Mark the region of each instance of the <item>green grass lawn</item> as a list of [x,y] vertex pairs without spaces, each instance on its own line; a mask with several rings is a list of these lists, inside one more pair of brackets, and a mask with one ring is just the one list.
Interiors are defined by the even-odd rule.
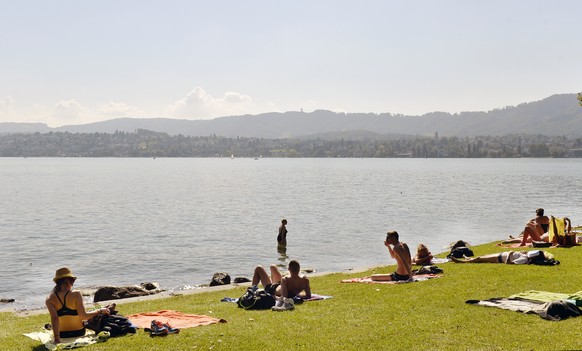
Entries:
[[[498,264],[462,264],[448,263],[439,265],[445,272],[443,277],[422,282],[396,285],[340,283],[341,279],[367,275],[375,272],[390,273],[394,267],[384,267],[357,274],[332,274],[310,278],[314,293],[333,295],[332,299],[305,303],[288,312],[246,311],[231,303],[219,302],[222,297],[237,297],[243,293],[245,287],[117,305],[122,315],[168,309],[226,319],[227,323],[184,329],[177,335],[152,338],[141,329],[135,335],[113,338],[106,342],[89,346],[86,350],[354,350],[561,350],[582,349],[582,337],[578,329],[582,318],[573,318],[558,322],[547,321],[534,314],[527,315],[516,312],[466,304],[465,300],[504,297],[528,290],[570,293],[582,290],[582,247],[549,249],[562,264],[555,266],[526,266]],[[50,321],[48,313],[24,318],[10,313],[0,313],[0,350],[44,350],[38,343],[21,334],[39,330]],[[472,247],[476,255],[510,250],[490,244]]]

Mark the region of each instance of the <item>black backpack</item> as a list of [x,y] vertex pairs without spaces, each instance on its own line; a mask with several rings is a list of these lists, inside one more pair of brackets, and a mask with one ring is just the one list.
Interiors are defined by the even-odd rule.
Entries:
[[248,288],[246,292],[238,299],[237,304],[238,306],[247,310],[254,310],[271,309],[271,307],[275,305],[276,301],[273,295],[268,293],[262,289],[258,289]]
[[111,305],[106,307],[109,308],[111,314],[107,315],[103,314],[95,316],[86,322],[86,328],[93,330],[97,334],[102,331],[108,331],[111,337],[121,336],[125,335],[129,333],[136,334],[136,328],[132,324],[126,317],[116,314],[118,311],[115,310],[115,305]]
[[452,248],[450,253],[447,255],[447,259],[452,257],[457,258],[462,258],[465,256],[469,257],[474,255],[473,251],[467,247],[463,246],[459,246],[459,247]]

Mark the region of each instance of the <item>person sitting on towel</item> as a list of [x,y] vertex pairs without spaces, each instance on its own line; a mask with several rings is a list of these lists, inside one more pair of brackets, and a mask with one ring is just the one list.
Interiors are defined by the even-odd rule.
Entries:
[[377,281],[407,281],[412,279],[411,254],[407,244],[399,242],[399,234],[395,231],[388,231],[384,244],[388,249],[390,256],[396,260],[397,264],[397,268],[395,272],[390,274],[373,274],[370,279]]
[[108,308],[103,308],[89,312],[86,312],[83,302],[83,298],[80,291],[72,289],[76,278],[68,267],[64,267],[57,270],[53,280],[56,284],[53,290],[47,298],[45,302],[51,318],[51,325],[53,332],[55,345],[60,343],[62,338],[80,337],[85,335],[85,328],[83,321],[88,320],[98,315],[111,313]]
[[414,258],[412,259],[412,263],[416,265],[422,265],[420,266],[430,265],[433,258],[433,256],[427,247],[423,244],[419,244],[417,248],[417,252]]
[[518,238],[512,238],[503,242],[504,244],[515,243],[520,243],[519,247],[520,246],[526,246],[527,243],[531,243],[533,241],[538,241],[549,242],[549,236],[547,232],[549,228],[549,223],[550,221],[548,217],[544,215],[544,209],[539,207],[536,211],[536,217],[527,222],[524,229]]

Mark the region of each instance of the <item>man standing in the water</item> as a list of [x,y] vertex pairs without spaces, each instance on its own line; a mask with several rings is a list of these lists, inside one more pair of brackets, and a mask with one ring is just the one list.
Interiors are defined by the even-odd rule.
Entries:
[[281,224],[279,228],[279,233],[277,237],[278,246],[282,247],[286,247],[287,243],[286,239],[287,231],[286,227],[287,221],[286,219],[282,219]]

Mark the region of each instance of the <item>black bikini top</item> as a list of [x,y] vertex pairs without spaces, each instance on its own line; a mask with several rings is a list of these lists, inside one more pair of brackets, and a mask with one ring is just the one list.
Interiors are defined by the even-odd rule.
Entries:
[[58,299],[62,306],[61,308],[57,310],[57,314],[59,317],[62,316],[77,316],[78,314],[77,310],[71,309],[66,306],[66,298],[68,294],[71,291],[67,291],[64,296],[63,301],[61,300],[59,296],[55,293]]

